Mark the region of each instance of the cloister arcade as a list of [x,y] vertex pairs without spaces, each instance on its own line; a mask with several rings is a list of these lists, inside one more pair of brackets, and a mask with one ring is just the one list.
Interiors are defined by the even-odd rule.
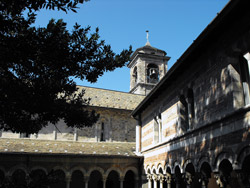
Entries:
[[197,161],[193,161],[189,159],[182,163],[176,161],[170,165],[167,163],[163,165],[161,164],[150,164],[144,167],[148,183],[148,188],[233,188],[237,187],[241,188],[250,188],[250,147],[239,153],[238,157],[231,156],[227,153],[221,153],[211,162],[208,157],[203,157]]
[[16,166],[7,171],[0,166],[0,185],[8,184],[12,184],[20,188],[29,186],[30,187],[37,187],[38,184],[39,187],[50,188],[138,188],[138,172],[136,168],[132,167],[126,169],[122,171],[117,168],[111,168],[105,171],[101,167],[96,167],[92,168],[87,171],[82,168],[74,168],[67,172],[64,168],[58,167],[53,168],[53,170],[49,172],[44,168],[40,167],[34,167],[29,170],[23,166]]

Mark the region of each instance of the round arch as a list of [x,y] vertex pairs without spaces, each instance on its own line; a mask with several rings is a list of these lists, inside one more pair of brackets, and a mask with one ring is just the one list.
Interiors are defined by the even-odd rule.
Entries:
[[218,172],[219,170],[219,166],[224,159],[227,160],[233,165],[234,160],[233,159],[232,155],[228,152],[222,152],[220,153],[219,153],[215,159],[213,166],[213,171]]
[[172,174],[173,170],[170,164],[168,163],[164,166],[164,170],[167,174],[167,172],[171,174]]
[[188,165],[191,164],[193,165],[191,166],[193,166],[195,171],[197,171],[195,168],[195,167],[191,159],[188,159],[188,161],[187,159],[183,165],[183,169],[182,173],[185,173]]
[[70,176],[70,174],[64,167],[58,166],[56,166],[52,169],[55,171],[60,170],[64,172],[65,176]]
[[86,176],[90,176],[93,171],[97,171],[100,172],[100,173],[102,176],[103,177],[105,173],[104,174],[104,170],[100,167],[93,167],[91,168],[87,171]]
[[31,168],[30,171],[31,172],[37,170],[42,170],[47,176],[48,172],[47,169],[43,167],[39,166],[35,166]]
[[240,151],[240,153],[239,151],[237,156],[238,168],[241,169],[242,169],[243,165],[242,167],[245,158],[248,156],[250,156],[250,146],[247,146],[243,147]]
[[80,171],[85,177],[87,173],[85,169],[81,167],[76,166],[72,168],[71,168],[69,172],[72,177],[73,172],[76,171]]
[[202,156],[201,156],[197,162],[197,166],[196,164],[197,168],[197,171],[200,171],[202,164],[206,162],[207,163],[210,165],[211,168],[212,164],[210,162],[208,155],[204,155]]
[[108,177],[108,176],[112,170],[113,171],[114,171],[118,173],[119,177],[122,177],[123,175],[123,174],[120,169],[115,167],[113,167],[109,168],[105,173],[104,176],[107,177]]
[[157,172],[158,174],[157,169],[153,164],[151,171],[152,175],[154,172],[154,170],[156,174]]
[[147,165],[145,169],[146,174],[149,174],[147,173],[151,174],[152,172],[151,167],[150,169],[150,165]]
[[161,173],[160,172],[160,170],[161,168],[164,175],[166,172],[164,168],[160,162],[157,167],[157,174]]
[[8,172],[8,176],[12,176],[15,171],[19,169],[24,171],[26,175],[30,173],[28,173],[29,171],[28,172],[27,167],[23,165],[19,165],[12,167]]
[[183,173],[183,169],[182,169],[180,164],[177,162],[175,162],[172,170],[175,175],[176,171],[175,173],[176,167],[179,167],[180,171],[180,173]]
[[124,178],[126,174],[128,171],[131,171],[135,174],[136,178],[139,178],[138,171],[138,169],[134,167],[127,167],[124,171],[122,175]]

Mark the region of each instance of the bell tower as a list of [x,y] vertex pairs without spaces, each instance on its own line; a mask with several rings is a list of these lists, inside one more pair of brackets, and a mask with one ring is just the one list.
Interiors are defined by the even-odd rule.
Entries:
[[155,48],[151,46],[148,40],[148,31],[146,31],[147,33],[147,41],[146,45],[140,48],[136,49],[136,51],[132,54],[131,59],[131,60],[128,65],[130,69],[130,93],[145,95],[147,95],[166,73],[167,71],[167,62],[169,61],[170,57],[166,56],[166,52],[162,50]]

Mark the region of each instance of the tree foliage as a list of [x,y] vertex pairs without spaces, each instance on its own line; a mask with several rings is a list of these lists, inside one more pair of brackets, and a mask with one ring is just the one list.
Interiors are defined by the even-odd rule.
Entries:
[[115,54],[112,50],[110,45],[106,45],[104,41],[100,39],[98,28],[92,33],[90,33],[90,27],[83,28],[76,23],[71,33],[66,29],[66,23],[61,20],[56,21],[52,19],[47,26],[38,28],[33,26],[36,18],[36,11],[44,8],[48,9],[64,11],[76,11],[78,5],[83,3],[87,0],[2,0],[0,3],[0,103],[1,107],[0,112],[0,128],[17,132],[30,134],[36,133],[50,122],[55,124],[62,118],[68,126],[80,128],[84,126],[90,126],[97,121],[98,115],[93,111],[85,110],[89,103],[89,99],[83,99],[84,91],[78,90],[73,78],[77,78],[91,82],[96,82],[98,77],[107,71],[113,71],[115,68],[124,66],[129,59],[132,52],[131,46],[128,50],[124,50],[119,54]]

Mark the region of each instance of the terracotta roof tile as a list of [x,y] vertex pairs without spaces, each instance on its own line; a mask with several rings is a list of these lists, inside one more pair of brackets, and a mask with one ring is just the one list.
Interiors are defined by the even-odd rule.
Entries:
[[32,153],[49,154],[53,153],[54,154],[65,154],[96,155],[129,156],[136,156],[135,151],[135,143],[133,142],[121,143],[123,142],[87,142],[65,141],[44,140],[26,139],[0,138],[0,153]]
[[77,86],[81,89],[85,89],[85,93],[84,98],[91,98],[90,105],[90,106],[103,107],[113,108],[120,109],[130,110],[134,110],[139,103],[145,98],[145,96],[129,93],[117,91],[103,89],[87,87],[79,86]]

